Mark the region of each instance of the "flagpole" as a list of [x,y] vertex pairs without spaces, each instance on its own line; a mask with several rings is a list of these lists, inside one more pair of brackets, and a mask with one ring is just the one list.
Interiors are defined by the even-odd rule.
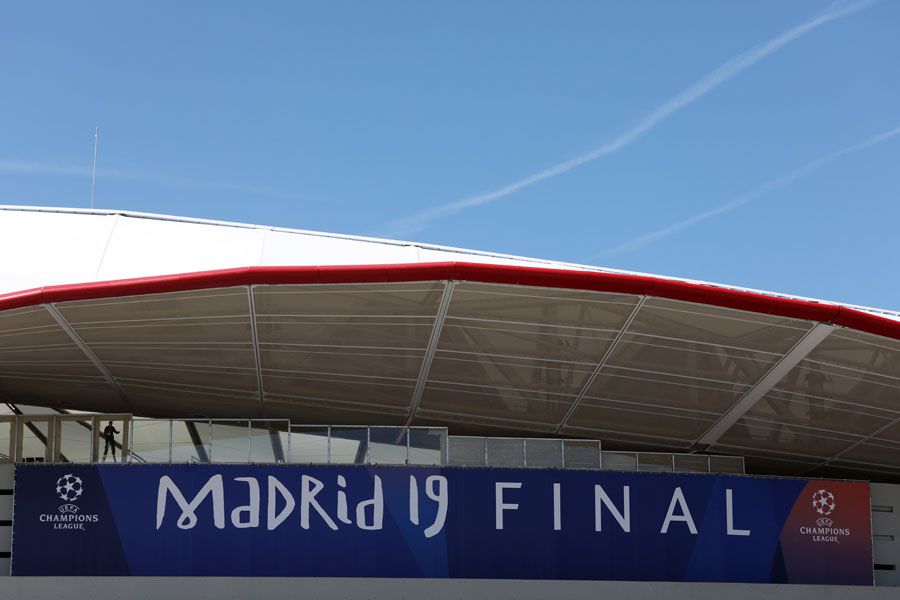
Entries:
[[99,142],[99,126],[95,128],[94,148],[93,155],[92,177],[91,194],[91,209],[94,209],[95,199],[96,169],[97,157]]

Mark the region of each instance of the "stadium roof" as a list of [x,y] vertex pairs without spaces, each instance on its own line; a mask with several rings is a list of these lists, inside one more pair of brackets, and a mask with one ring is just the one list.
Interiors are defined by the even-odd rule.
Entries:
[[900,316],[892,312],[698,282],[420,244],[113,211],[0,207],[0,252],[9,259],[0,264],[0,395],[6,402],[154,416],[283,417],[306,423],[441,424],[460,434],[598,437],[609,447],[707,451],[746,455],[750,472],[897,479],[900,472]]

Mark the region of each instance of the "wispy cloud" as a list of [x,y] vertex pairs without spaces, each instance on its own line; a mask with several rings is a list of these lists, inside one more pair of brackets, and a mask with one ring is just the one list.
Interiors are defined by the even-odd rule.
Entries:
[[754,201],[772,192],[785,187],[809,175],[842,157],[865,149],[900,135],[900,126],[874,136],[863,141],[828,154],[809,163],[787,174],[767,182],[748,193],[739,196],[719,206],[695,215],[666,227],[644,235],[639,236],[625,243],[603,252],[600,256],[607,256],[636,250],[711,218],[737,209]]
[[[285,199],[298,199],[297,195],[269,187],[226,181],[172,177],[137,171],[98,168],[97,173],[98,181],[102,184],[103,179],[140,182],[162,186],[192,189],[208,189],[241,192],[257,196]],[[90,178],[90,170],[86,167],[78,167],[47,163],[0,159],[0,172],[24,174],[82,177]]]
[[730,59],[646,115],[629,129],[604,145],[580,156],[555,165],[495,190],[471,196],[407,216],[388,224],[389,233],[396,236],[419,232],[433,221],[453,215],[470,208],[490,203],[590,162],[615,153],[635,142],[661,122],[761,60],[802,36],[830,22],[849,16],[873,4],[878,0],[866,0],[850,1],[840,0],[831,4],[816,16],[770,40]]

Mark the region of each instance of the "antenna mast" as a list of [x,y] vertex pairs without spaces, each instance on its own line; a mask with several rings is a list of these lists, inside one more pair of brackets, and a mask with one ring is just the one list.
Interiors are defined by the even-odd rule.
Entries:
[[95,132],[93,156],[92,176],[91,195],[91,209],[94,209],[95,199],[96,168],[98,148],[99,144],[99,126],[95,128]]

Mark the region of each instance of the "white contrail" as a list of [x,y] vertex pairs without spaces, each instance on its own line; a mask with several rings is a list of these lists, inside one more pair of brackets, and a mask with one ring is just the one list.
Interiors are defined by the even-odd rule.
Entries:
[[[297,199],[297,195],[284,192],[272,188],[225,181],[205,180],[167,177],[136,171],[109,169],[98,169],[98,176],[102,178],[131,181],[140,181],[165,186],[199,189],[213,189],[237,191],[262,196],[287,199]],[[46,163],[0,159],[0,172],[27,174],[40,174],[62,176],[90,177],[90,169],[86,168]]]
[[754,190],[750,192],[737,197],[719,206],[653,232],[635,238],[625,243],[603,252],[600,256],[606,256],[636,250],[663,238],[679,232],[691,226],[710,218],[739,208],[809,175],[839,158],[862,150],[894,137],[900,135],[900,126],[874,136],[858,143],[828,154],[801,167],[785,175],[767,182]]
[[534,185],[544,180],[564,173],[584,164],[614,153],[633,143],[664,120],[764,58],[804,35],[832,21],[847,17],[873,4],[878,0],[861,0],[853,2],[840,0],[831,4],[815,17],[785,32],[773,39],[734,57],[707,74],[692,85],[679,93],[645,116],[634,126],[606,144],[592,151],[529,176],[498,189],[465,198],[411,215],[393,222],[388,226],[392,235],[402,235],[420,231],[432,221],[458,213],[469,208],[489,203]]

